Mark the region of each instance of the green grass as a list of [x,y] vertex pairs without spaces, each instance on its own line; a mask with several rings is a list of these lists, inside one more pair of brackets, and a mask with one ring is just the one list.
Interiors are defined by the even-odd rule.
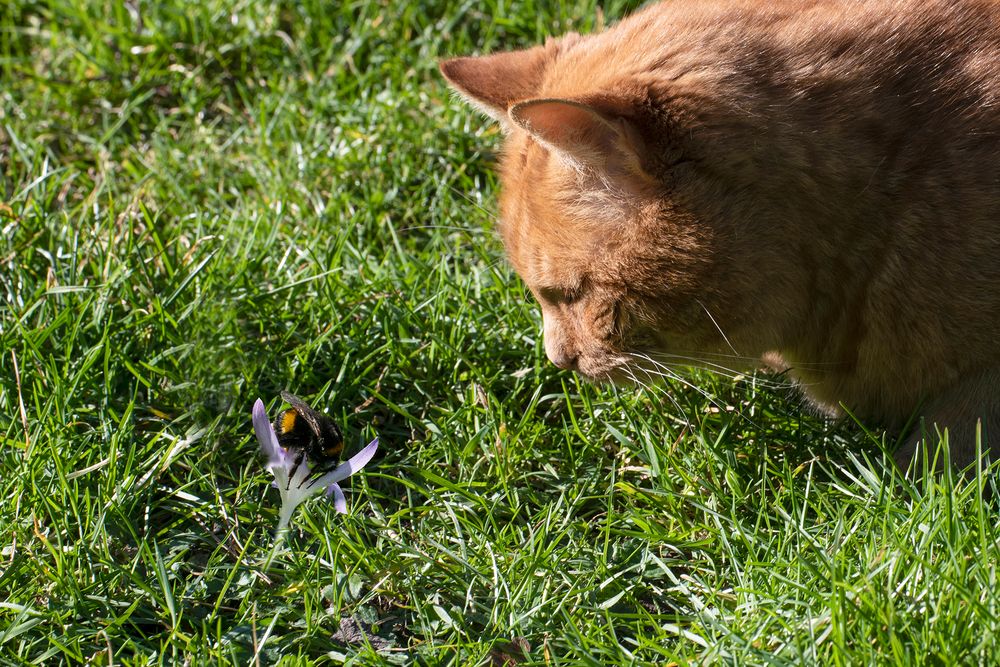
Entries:
[[[499,131],[453,99],[436,72],[437,57],[530,44],[569,29],[589,31],[637,3],[595,3],[416,2],[13,0],[0,9],[0,513],[0,661],[6,664],[303,664],[317,663],[528,664],[995,664],[1000,658],[997,515],[975,484],[908,486],[885,472],[881,435],[817,419],[771,377],[731,379],[702,373],[646,391],[588,386],[545,362],[536,307],[505,263],[490,223],[496,184],[491,172]],[[354,451],[376,433],[383,443],[377,461],[347,484],[349,516],[316,499],[299,511],[285,546],[267,566],[278,503],[251,436],[250,408],[259,395],[274,414],[282,388],[328,408]]]

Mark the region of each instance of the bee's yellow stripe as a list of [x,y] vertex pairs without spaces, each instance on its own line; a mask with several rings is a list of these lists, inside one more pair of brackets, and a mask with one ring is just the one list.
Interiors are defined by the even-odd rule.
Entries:
[[297,414],[296,410],[286,410],[282,416],[281,427],[282,432],[288,433],[294,430]]

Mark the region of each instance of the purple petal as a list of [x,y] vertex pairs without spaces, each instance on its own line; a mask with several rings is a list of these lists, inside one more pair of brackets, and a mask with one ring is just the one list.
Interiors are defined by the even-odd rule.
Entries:
[[372,459],[378,448],[378,438],[376,437],[373,441],[347,461],[339,466],[329,474],[329,478],[323,481],[327,484],[338,482],[352,475],[364,467]]
[[334,505],[336,511],[342,514],[347,514],[346,500],[342,490],[338,484],[335,482],[329,487],[328,492],[332,492]]
[[252,419],[254,430],[262,452],[267,458],[269,466],[283,465],[285,457],[284,450],[280,448],[276,435],[270,423],[262,400],[258,398],[253,406]]

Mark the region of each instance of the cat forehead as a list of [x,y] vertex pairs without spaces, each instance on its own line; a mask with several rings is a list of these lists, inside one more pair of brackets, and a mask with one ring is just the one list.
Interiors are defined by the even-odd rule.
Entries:
[[498,230],[512,265],[529,285],[545,285],[572,288],[582,282],[584,276],[598,272],[607,259],[603,250],[616,234],[621,213],[607,200],[608,190],[598,182],[591,182],[574,167],[565,163],[553,152],[534,142],[524,132],[516,132],[508,137],[501,166],[500,215]]

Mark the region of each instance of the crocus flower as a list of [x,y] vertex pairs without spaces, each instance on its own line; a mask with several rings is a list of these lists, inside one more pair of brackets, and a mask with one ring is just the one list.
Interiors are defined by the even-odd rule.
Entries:
[[280,535],[287,527],[296,507],[310,497],[322,491],[332,494],[336,510],[341,513],[347,513],[346,500],[338,483],[361,469],[371,460],[378,447],[377,438],[348,460],[332,470],[314,475],[309,462],[302,452],[290,450],[280,446],[275,432],[269,420],[262,400],[257,399],[252,409],[252,420],[256,436],[267,462],[268,468],[275,478],[274,486],[278,488],[282,500],[277,531]]

